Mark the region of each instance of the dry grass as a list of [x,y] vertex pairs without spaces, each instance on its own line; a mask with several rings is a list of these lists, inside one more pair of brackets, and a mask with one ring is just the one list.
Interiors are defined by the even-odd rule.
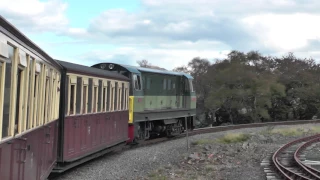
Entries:
[[315,127],[311,127],[311,131],[314,133],[320,133],[320,126],[313,126]]
[[218,142],[223,143],[229,144],[230,143],[234,143],[247,141],[251,136],[249,134],[239,133],[229,133],[222,137],[217,140]]
[[320,126],[313,126],[315,127],[307,128],[307,129],[299,127],[285,128],[279,128],[275,129],[274,127],[268,127],[264,130],[259,133],[265,135],[280,134],[284,136],[300,136],[306,133],[320,133]]
[[202,139],[195,141],[191,142],[192,145],[200,145],[209,144],[213,144],[215,141],[211,139]]
[[166,177],[159,174],[155,172],[153,173],[151,173],[147,176],[151,179],[149,180],[166,180],[167,178]]

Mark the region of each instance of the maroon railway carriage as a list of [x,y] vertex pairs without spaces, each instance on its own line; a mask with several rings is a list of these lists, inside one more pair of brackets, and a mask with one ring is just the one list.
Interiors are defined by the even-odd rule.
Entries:
[[60,116],[58,148],[58,163],[53,172],[58,173],[62,172],[74,166],[96,157],[116,148],[125,145],[128,138],[128,125],[129,113],[128,109],[129,79],[123,75],[94,68],[57,60],[63,66],[61,90],[61,99]]
[[31,180],[46,179],[51,171],[56,161],[57,149],[57,133],[59,113],[59,100],[60,94],[59,90],[60,84],[60,71],[62,67],[55,61],[8,22],[0,15],[0,180]]

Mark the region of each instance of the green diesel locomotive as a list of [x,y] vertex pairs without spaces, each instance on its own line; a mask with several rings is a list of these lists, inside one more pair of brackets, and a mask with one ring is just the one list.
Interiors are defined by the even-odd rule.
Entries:
[[194,127],[194,121],[196,113],[196,94],[193,87],[193,77],[185,73],[163,70],[110,63],[100,63],[92,66],[93,67],[122,74],[131,79],[130,83],[129,100],[129,114],[128,127],[130,140],[127,142],[135,142],[148,139],[153,137],[166,136],[173,136],[184,132],[187,128],[192,130]]

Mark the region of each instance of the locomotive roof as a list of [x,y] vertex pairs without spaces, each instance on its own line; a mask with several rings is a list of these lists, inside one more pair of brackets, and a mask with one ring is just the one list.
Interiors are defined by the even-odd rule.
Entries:
[[129,81],[130,79],[125,76],[114,72],[108,71],[103,70],[87,66],[77,64],[69,62],[59,60],[55,60],[59,63],[65,68],[67,72],[73,72],[87,75],[91,75],[116,79],[120,80]]
[[135,73],[147,72],[152,73],[165,74],[169,75],[184,76],[188,78],[188,79],[192,79],[194,78],[190,75],[186,73],[180,72],[171,71],[158,69],[148,68],[135,66],[119,64],[115,63],[99,63],[92,66],[98,66],[104,64],[105,64],[107,68],[109,66],[106,64],[112,64],[116,65],[121,66],[126,69],[130,72]]
[[9,22],[2,16],[0,14],[0,31],[11,38],[22,46],[24,47],[35,54],[40,57],[44,60],[48,61],[53,64],[59,67],[60,68],[62,68],[60,64],[59,64],[51,57],[33,42],[21,32],[13,25]]

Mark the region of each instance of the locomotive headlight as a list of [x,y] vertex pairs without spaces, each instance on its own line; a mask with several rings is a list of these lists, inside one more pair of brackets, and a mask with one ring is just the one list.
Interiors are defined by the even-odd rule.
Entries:
[[100,67],[101,69],[105,69],[106,65],[107,64],[101,64]]
[[109,69],[113,69],[114,68],[114,64],[109,64]]

